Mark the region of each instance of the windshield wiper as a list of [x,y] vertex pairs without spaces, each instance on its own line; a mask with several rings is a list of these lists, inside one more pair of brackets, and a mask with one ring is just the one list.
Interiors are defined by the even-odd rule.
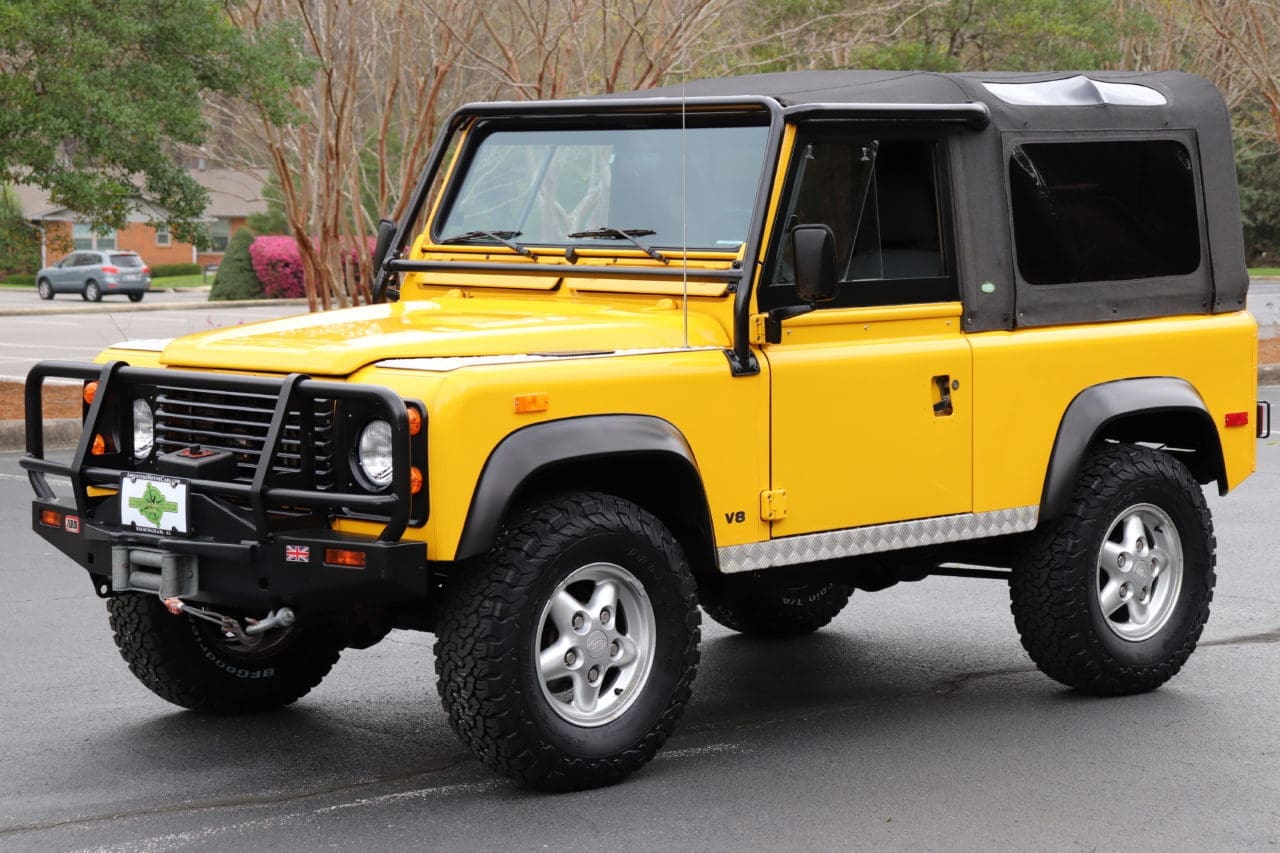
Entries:
[[448,244],[464,242],[485,238],[492,240],[526,257],[534,257],[533,252],[510,239],[521,235],[521,231],[496,231],[475,230],[443,238],[437,241],[438,244]]
[[595,229],[567,234],[568,238],[590,238],[621,239],[628,240],[650,257],[665,264],[669,264],[669,260],[660,252],[650,247],[636,238],[640,236],[654,235],[655,231],[641,228],[625,229],[604,226]]

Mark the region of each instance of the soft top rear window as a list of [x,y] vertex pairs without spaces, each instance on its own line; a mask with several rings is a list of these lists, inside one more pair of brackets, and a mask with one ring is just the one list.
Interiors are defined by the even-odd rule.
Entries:
[[1199,269],[1201,244],[1194,172],[1190,153],[1180,141],[1168,140],[1026,143],[1014,148],[1008,165],[1017,263],[1022,279],[1034,285],[1132,280],[1187,275]]
[[110,257],[110,262],[120,267],[135,268],[139,268],[144,265],[140,257],[135,254],[112,254]]

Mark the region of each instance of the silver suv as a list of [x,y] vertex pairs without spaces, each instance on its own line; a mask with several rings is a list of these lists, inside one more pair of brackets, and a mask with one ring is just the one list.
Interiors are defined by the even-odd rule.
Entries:
[[37,288],[41,299],[50,300],[58,293],[77,293],[86,301],[99,302],[104,295],[125,294],[133,302],[140,302],[150,287],[150,269],[136,253],[128,251],[97,251],[84,250],[71,253],[55,265],[43,268],[37,274]]

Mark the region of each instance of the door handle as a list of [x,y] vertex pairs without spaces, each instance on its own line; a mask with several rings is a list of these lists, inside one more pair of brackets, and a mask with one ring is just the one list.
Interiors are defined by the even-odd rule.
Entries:
[[[953,407],[951,397],[951,392],[954,388],[950,375],[934,375],[932,380],[937,392],[933,404],[933,413],[939,417],[949,416],[953,414]],[[958,389],[958,381],[954,383],[954,387]]]

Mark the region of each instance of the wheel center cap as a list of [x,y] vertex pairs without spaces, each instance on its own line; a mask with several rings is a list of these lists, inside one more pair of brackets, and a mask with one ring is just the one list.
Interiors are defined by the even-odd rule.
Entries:
[[585,646],[588,655],[593,659],[598,659],[603,656],[608,646],[608,639],[603,631],[597,631],[588,636]]
[[1143,560],[1136,560],[1133,566],[1132,572],[1135,580],[1139,585],[1145,587],[1149,582],[1151,578],[1149,567],[1147,561]]

